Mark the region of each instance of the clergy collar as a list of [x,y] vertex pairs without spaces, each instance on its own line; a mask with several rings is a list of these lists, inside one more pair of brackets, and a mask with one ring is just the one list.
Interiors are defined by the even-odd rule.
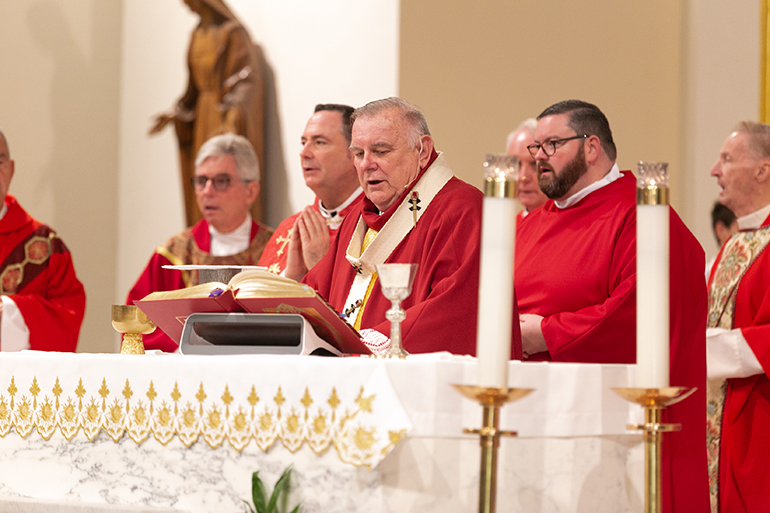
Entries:
[[424,168],[422,168],[415,179],[407,186],[402,194],[392,206],[384,212],[380,212],[378,208],[366,197],[364,197],[363,204],[363,210],[362,215],[367,226],[375,230],[380,230],[398,208],[406,196],[427,170],[435,161],[439,155],[434,148],[429,160]]
[[764,207],[748,215],[737,218],[738,225],[740,230],[754,230],[761,227],[770,214],[770,203]]
[[4,218],[7,212],[8,212],[8,208],[4,201],[2,207],[0,210],[0,219]]
[[609,172],[601,179],[592,183],[587,186],[563,201],[554,201],[556,207],[563,209],[571,207],[591,193],[609,184],[622,177],[618,165],[615,163]]
[[325,208],[320,199],[317,199],[317,204],[319,211],[325,219],[331,219],[339,216],[340,212],[349,206],[363,192],[361,187],[359,186],[342,204],[333,209],[329,209]]

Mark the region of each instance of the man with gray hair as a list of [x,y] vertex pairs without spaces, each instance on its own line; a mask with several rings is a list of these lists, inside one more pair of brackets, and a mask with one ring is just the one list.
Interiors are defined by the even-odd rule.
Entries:
[[[163,265],[256,265],[272,233],[271,229],[253,220],[249,209],[259,193],[259,167],[256,154],[246,138],[232,134],[223,134],[212,138],[202,145],[196,158],[196,170],[192,183],[203,219],[192,227],[176,235],[157,248],[143,272],[128,295],[127,304],[140,300],[152,292],[179,289],[199,284],[197,271],[183,271],[163,269]],[[179,344],[157,329],[153,334],[143,336],[145,348],[174,351]]]
[[516,156],[519,161],[518,186],[518,199],[524,208],[516,217],[517,226],[528,214],[541,206],[549,199],[540,189],[537,180],[537,173],[535,160],[526,148],[534,142],[537,120],[531,117],[522,122],[516,129],[508,135],[506,150],[508,155]]
[[32,218],[8,192],[10,184],[15,172],[15,162],[11,158],[8,144],[4,134],[0,133],[0,351],[19,351],[28,349],[47,351],[75,351],[85,310],[86,299],[84,289],[76,275],[71,254],[59,235],[48,226]]
[[[356,110],[353,115],[351,150],[358,178],[365,195],[360,207],[345,218],[338,236],[323,259],[306,274],[304,281],[316,290],[356,328],[360,330],[365,341],[374,352],[380,352],[389,346],[390,323],[384,315],[392,303],[383,295],[377,282],[376,265],[383,263],[417,263],[418,267],[411,294],[401,303],[407,314],[401,326],[404,349],[412,353],[447,351],[458,354],[475,354],[482,194],[479,190],[455,177],[442,154],[437,153],[424,116],[413,106],[399,98],[388,98],[372,102]],[[293,275],[287,268],[287,275],[296,279],[301,276]]]
[[722,246],[709,281],[709,306],[707,340],[707,364],[709,381],[708,434],[709,475],[712,494],[712,511],[739,512],[770,511],[770,469],[767,464],[770,450],[766,429],[770,422],[770,293],[770,251],[766,250],[770,244],[770,125],[752,122],[741,122],[723,144],[717,161],[710,171],[720,188],[719,201],[736,214],[739,230]]

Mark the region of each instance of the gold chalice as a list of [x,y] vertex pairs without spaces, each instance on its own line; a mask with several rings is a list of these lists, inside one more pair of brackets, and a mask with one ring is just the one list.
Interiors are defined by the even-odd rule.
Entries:
[[111,319],[113,328],[117,331],[123,334],[120,354],[145,354],[142,335],[151,333],[156,329],[156,325],[139,309],[134,305],[112,305]]

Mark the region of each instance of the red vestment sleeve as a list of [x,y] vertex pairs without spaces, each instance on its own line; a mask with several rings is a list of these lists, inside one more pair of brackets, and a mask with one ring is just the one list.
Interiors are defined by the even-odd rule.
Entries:
[[[770,281],[770,265],[754,265],[750,267],[738,288],[736,302],[749,307],[735,310],[734,326],[739,326],[744,337],[767,374],[770,369],[770,289],[767,285]],[[758,258],[766,260],[765,254]]]
[[[598,303],[570,312],[561,312],[545,317],[541,323],[543,334],[553,360],[598,363],[635,363],[635,345],[626,343],[629,337],[635,338],[635,288],[636,278],[635,243],[636,234],[635,215],[626,215],[623,225],[612,242],[613,247],[608,279],[609,288],[606,299]],[[586,262],[585,266],[591,266],[590,262]]]
[[9,296],[17,305],[29,330],[29,341],[31,350],[54,351],[68,351],[72,352],[76,350],[79,333],[85,310],[85,294],[83,286],[77,279],[70,252],[52,254],[44,271],[17,293]]
[[[133,306],[135,300],[140,300],[152,292],[159,291],[175,290],[185,288],[185,284],[180,271],[176,270],[163,269],[162,266],[172,264],[167,258],[156,252],[152,256],[144,270],[135,284],[129,292],[126,303]],[[178,343],[169,338],[163,331],[156,329],[153,333],[142,336],[146,351],[158,349],[167,352],[172,352],[177,349]]]

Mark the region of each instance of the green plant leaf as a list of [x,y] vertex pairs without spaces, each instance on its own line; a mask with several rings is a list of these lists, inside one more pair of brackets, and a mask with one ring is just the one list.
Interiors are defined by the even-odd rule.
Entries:
[[252,505],[247,502],[248,501],[243,500],[242,501],[249,509],[249,513],[256,513],[256,512],[252,506]]
[[267,492],[262,481],[258,475],[260,471],[255,471],[252,476],[252,498],[257,513],[271,513],[267,506]]
[[290,488],[290,478],[292,470],[290,465],[283,473],[277,482],[272,493],[268,507],[268,512],[272,513],[277,511],[278,500],[283,496],[284,500],[284,508],[281,508],[285,511],[285,505]]

